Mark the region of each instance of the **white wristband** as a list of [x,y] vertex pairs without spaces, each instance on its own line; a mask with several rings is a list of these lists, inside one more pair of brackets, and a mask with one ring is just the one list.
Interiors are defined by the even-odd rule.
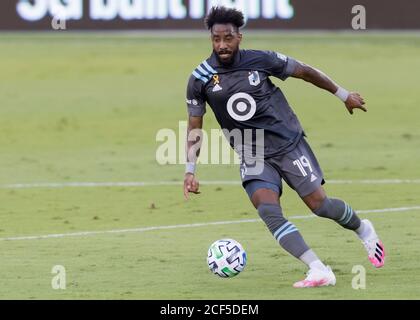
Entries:
[[191,162],[186,162],[186,168],[185,173],[188,173],[195,174],[196,164],[197,163]]
[[336,93],[335,94],[338,98],[344,102],[346,102],[349,96],[349,92],[343,88],[342,87],[338,87],[338,89]]

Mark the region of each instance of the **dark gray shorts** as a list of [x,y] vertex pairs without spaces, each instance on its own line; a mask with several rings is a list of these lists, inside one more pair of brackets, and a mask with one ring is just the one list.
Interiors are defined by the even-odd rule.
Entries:
[[312,150],[306,140],[302,138],[293,150],[283,155],[273,157],[265,159],[262,173],[253,175],[252,170],[247,170],[246,164],[241,164],[240,170],[243,188],[251,181],[259,180],[273,184],[279,187],[280,196],[282,192],[282,180],[284,179],[287,184],[298,193],[300,197],[304,197],[312,193],[325,183],[322,170]]

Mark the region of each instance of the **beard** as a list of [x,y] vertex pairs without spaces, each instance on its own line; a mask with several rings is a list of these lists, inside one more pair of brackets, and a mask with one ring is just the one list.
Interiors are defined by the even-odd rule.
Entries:
[[219,63],[224,66],[230,66],[233,64],[235,56],[238,51],[238,49],[231,51],[225,51],[221,53],[226,53],[230,54],[230,56],[226,59],[227,58],[223,59],[220,55],[221,54],[220,52],[216,52],[214,49],[213,51]]

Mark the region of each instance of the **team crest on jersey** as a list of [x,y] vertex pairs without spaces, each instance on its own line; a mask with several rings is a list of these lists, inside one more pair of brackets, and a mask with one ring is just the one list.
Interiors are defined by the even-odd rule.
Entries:
[[222,90],[224,89],[220,86],[220,82],[219,75],[213,75],[213,82],[214,80],[213,84],[214,86],[212,92],[217,92]]
[[248,77],[250,85],[254,86],[258,86],[260,83],[260,77],[258,71],[253,71],[249,73],[249,77]]

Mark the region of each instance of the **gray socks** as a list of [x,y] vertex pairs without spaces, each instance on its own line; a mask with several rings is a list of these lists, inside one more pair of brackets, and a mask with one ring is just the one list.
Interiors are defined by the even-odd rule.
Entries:
[[265,223],[270,231],[282,247],[289,253],[295,257],[299,259],[303,254],[309,250],[309,248],[302,237],[298,230],[293,224],[283,217],[282,210],[280,206],[275,204],[261,204],[258,208],[258,212],[261,218]]
[[308,266],[309,266],[310,269],[327,270],[327,267],[323,264],[325,263],[321,262],[317,256],[313,251],[313,250],[310,249],[304,253],[299,259]]
[[[283,216],[281,207],[276,204],[261,204],[258,208],[258,213],[267,226],[269,230],[282,247],[289,253],[306,264],[311,268],[325,268],[324,264],[320,261],[314,252],[307,245],[297,228]],[[326,198],[319,209],[313,211],[316,215],[334,220],[346,229],[362,231],[361,221],[351,207],[343,201],[339,199],[330,198]]]
[[329,198],[325,198],[320,208],[318,208],[312,212],[318,216],[331,219],[335,221],[342,226],[347,229],[354,230],[358,229],[361,225],[361,221],[352,208],[348,204],[343,201],[339,199]]

